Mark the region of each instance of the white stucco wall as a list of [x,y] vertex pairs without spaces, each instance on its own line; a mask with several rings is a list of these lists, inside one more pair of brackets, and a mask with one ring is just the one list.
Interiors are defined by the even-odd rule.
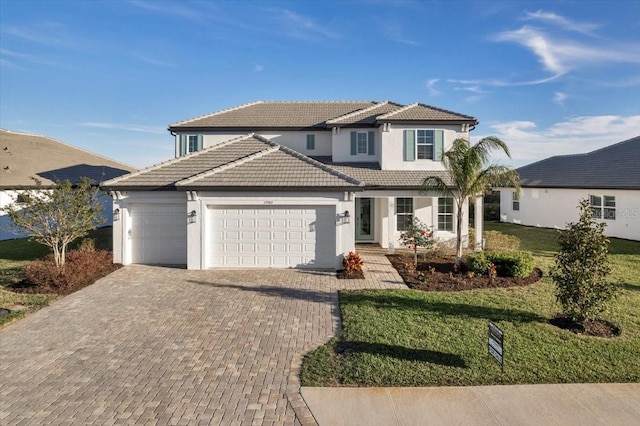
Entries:
[[[305,155],[312,156],[331,156],[331,130],[321,131],[312,130],[314,131],[256,131],[255,133],[281,145],[288,147]],[[204,148],[210,147],[237,137],[244,136],[251,132],[211,132],[209,133],[197,132],[203,135],[203,144]],[[307,150],[306,141],[309,134],[315,135],[315,150]],[[178,134],[175,139],[176,149],[176,156],[178,156],[180,139]]]
[[[309,193],[295,192],[199,192],[194,200],[187,200],[186,192],[139,192],[121,192],[121,199],[115,201],[115,206],[121,209],[121,220],[114,223],[114,261],[120,263],[127,264],[131,262],[131,246],[128,242],[130,223],[127,205],[135,204],[185,202],[185,221],[188,213],[195,209],[198,218],[197,222],[188,224],[187,229],[187,269],[206,269],[208,265],[208,249],[210,242],[207,208],[214,206],[248,206],[252,205],[265,206],[309,205],[320,206],[327,206],[335,208],[336,219],[347,210],[354,212],[353,195],[345,192],[313,192]],[[335,249],[336,263],[336,270],[341,267],[342,255],[355,250],[354,223],[345,224],[340,221],[336,220],[336,245]]]
[[[334,162],[380,162],[381,154],[382,140],[380,128],[374,128],[369,127],[365,128],[341,128],[332,138],[332,153]],[[351,131],[362,132],[368,132],[373,131],[375,134],[374,155],[362,154],[351,155]]]
[[382,132],[382,147],[381,168],[384,170],[445,170],[444,165],[439,161],[420,159],[413,161],[404,161],[404,130],[444,130],[444,152],[450,149],[455,139],[460,138],[469,139],[469,131],[462,131],[462,125],[422,125],[392,124],[388,132]]
[[577,207],[580,199],[588,198],[592,195],[602,196],[606,195],[615,197],[616,207],[616,220],[601,219],[607,225],[605,232],[608,236],[634,240],[640,240],[640,190],[565,189],[551,188],[526,188],[521,189],[520,200],[520,211],[514,211],[512,207],[512,189],[500,189],[500,208],[501,220],[511,223],[548,228],[564,229],[568,223],[577,221],[579,216]]

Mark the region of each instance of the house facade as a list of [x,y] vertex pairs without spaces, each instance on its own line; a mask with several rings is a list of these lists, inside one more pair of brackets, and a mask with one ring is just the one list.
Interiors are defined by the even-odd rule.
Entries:
[[[135,171],[135,168],[41,135],[17,132],[0,129],[0,208],[16,203],[20,204],[23,190],[36,188],[33,178],[40,180],[43,188],[51,187],[57,181],[69,180],[72,184],[84,177],[91,179],[97,183]],[[17,233],[10,228],[10,220],[7,215],[0,213],[0,240],[23,238],[29,235]],[[104,193],[98,200],[103,206],[102,214],[105,220],[104,226],[110,226],[112,222],[112,198]]]
[[604,234],[614,237],[640,241],[640,136],[595,151],[583,154],[552,157],[521,168],[517,170],[520,176],[521,190],[519,195],[512,189],[500,189],[501,221],[539,227],[564,229],[568,223],[577,221],[579,216],[577,207],[580,199],[588,199],[592,206],[594,218],[607,224]]
[[[442,155],[457,138],[469,139],[469,132],[478,121],[473,117],[421,104],[402,105],[391,102],[255,102],[173,124],[168,128],[175,137],[175,159],[106,183],[103,188],[112,192],[119,219],[114,226],[114,254],[116,262],[131,263],[186,264],[189,269],[252,267],[293,267],[325,269],[339,269],[343,255],[354,250],[356,243],[377,243],[392,250],[399,245],[399,235],[414,216],[435,230],[438,240],[454,240],[456,222],[454,201],[440,194],[419,192],[420,185],[427,176],[437,175],[452,182],[442,162]],[[467,235],[466,220],[462,234]]]

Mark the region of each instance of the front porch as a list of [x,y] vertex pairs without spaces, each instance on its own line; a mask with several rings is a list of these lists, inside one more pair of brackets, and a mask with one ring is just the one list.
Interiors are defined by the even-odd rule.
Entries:
[[[453,199],[435,194],[424,194],[414,191],[366,191],[356,196],[354,204],[355,209],[354,216],[355,241],[359,246],[364,243],[376,243],[388,252],[400,248],[400,235],[405,230],[405,225],[412,217],[416,217],[430,229],[434,231],[434,238],[442,242],[454,242],[457,234],[457,209]],[[466,201],[463,206],[462,230],[463,246],[468,248],[468,213],[469,207]],[[481,244],[483,227],[482,214],[475,215],[474,225],[475,235],[475,241]],[[482,196],[474,198],[475,211],[482,212]]]

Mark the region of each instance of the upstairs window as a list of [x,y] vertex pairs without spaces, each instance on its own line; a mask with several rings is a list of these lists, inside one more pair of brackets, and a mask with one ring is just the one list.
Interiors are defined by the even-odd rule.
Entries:
[[198,135],[188,135],[188,153],[194,152],[198,151]]
[[433,159],[434,137],[434,130],[417,130],[416,140],[417,148],[417,159]]
[[515,211],[519,211],[520,209],[520,202],[519,195],[516,191],[512,192],[512,210]]
[[180,141],[179,154],[181,157],[190,153],[199,151],[203,149],[203,135],[199,134],[188,135],[183,134],[179,136]]
[[350,149],[350,155],[358,155],[362,154],[371,155],[375,155],[375,131],[370,131],[366,132],[352,131],[350,134],[350,140],[351,144]]
[[366,132],[358,132],[357,135],[357,153],[360,154],[366,154],[367,152],[368,143],[367,134]]
[[310,134],[306,136],[306,149],[311,151],[314,150],[315,150],[315,135],[311,134]]
[[397,226],[397,231],[405,231],[411,223],[413,219],[413,198],[396,198],[396,204]]

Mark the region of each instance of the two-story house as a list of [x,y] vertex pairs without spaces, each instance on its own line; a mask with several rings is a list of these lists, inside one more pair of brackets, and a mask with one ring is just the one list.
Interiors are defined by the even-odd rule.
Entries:
[[[443,154],[457,138],[469,138],[469,132],[477,123],[477,118],[417,103],[406,106],[391,102],[268,102],[247,104],[173,124],[168,129],[175,137],[175,159],[105,183],[103,187],[113,194],[117,219],[114,223],[114,254],[116,263],[186,264],[189,269],[269,267],[298,267],[338,269],[344,254],[354,250],[356,243],[374,242],[389,248],[397,247],[400,234],[414,216],[433,228],[440,240],[453,239],[457,233],[454,200],[436,193],[423,193],[418,190],[425,177],[436,174],[450,180],[441,160]],[[463,236],[467,234],[467,221],[463,221]]]

